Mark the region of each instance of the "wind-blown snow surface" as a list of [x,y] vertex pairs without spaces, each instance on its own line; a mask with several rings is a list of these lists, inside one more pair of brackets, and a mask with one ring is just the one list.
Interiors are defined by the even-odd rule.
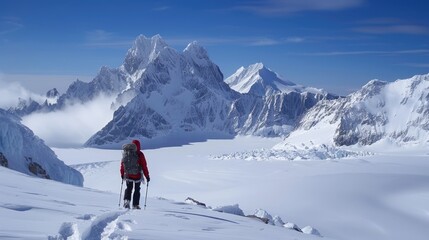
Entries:
[[[262,209],[272,216],[278,215],[288,227],[296,225],[306,231],[318,232],[326,239],[358,240],[403,239],[423,240],[428,238],[429,210],[429,152],[424,149],[409,151],[404,148],[398,153],[383,153],[380,148],[370,149],[375,155],[351,156],[345,159],[318,160],[292,161],[246,161],[241,159],[215,160],[209,157],[264,148],[269,149],[280,140],[249,137],[239,137],[232,140],[216,140],[179,147],[145,150],[151,176],[149,196],[158,196],[183,202],[188,196],[214,207],[239,204],[245,215],[252,214],[258,209]],[[192,230],[195,235],[194,239],[304,239],[310,236],[301,233],[292,237],[282,228],[277,227],[269,228],[265,225],[239,225],[222,221],[222,224],[205,217],[199,217],[194,214],[209,215],[206,211],[186,205],[176,205],[150,198],[148,203],[149,209],[136,217],[119,218],[118,224],[126,223],[133,229],[139,229],[136,234],[117,230],[112,234],[124,234],[139,239],[155,239],[186,238],[182,235]],[[120,184],[119,167],[120,150],[80,149],[54,149],[61,158],[81,171],[85,177],[85,186],[111,192],[108,202],[117,201]],[[236,222],[239,218],[222,215],[221,218]],[[348,149],[355,152],[367,152],[367,149]],[[210,234],[206,235],[205,228],[213,230]],[[61,222],[77,222],[73,218]],[[96,199],[90,203],[100,206]],[[195,228],[194,221],[201,221]],[[88,212],[98,216],[98,212]],[[62,225],[57,223],[56,230]],[[261,234],[258,229],[264,229]]]

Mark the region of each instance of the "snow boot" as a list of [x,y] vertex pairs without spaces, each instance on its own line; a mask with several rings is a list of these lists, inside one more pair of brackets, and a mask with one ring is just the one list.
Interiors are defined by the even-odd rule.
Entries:
[[130,200],[124,200],[124,204],[123,207],[129,209],[130,209]]
[[140,209],[142,208],[138,205],[134,205],[133,208],[134,209]]

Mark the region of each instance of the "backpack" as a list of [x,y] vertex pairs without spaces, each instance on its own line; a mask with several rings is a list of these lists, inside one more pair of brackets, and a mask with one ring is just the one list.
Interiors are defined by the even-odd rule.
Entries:
[[129,143],[131,144],[124,144],[122,148],[123,149],[122,156],[122,162],[124,166],[125,174],[127,175],[132,174],[130,175],[135,175],[140,173],[142,169],[138,162],[139,158],[137,152],[137,146],[133,143]]

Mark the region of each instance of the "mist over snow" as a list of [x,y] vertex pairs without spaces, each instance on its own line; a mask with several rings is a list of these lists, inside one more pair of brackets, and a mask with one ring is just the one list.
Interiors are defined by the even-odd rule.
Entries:
[[2,108],[6,109],[12,107],[17,106],[19,102],[19,99],[27,100],[31,98],[32,99],[37,102],[42,102],[46,100],[46,96],[43,96],[39,94],[34,93],[30,91],[21,85],[20,83],[14,82],[8,83],[10,82],[5,82],[0,75],[0,108]]
[[110,107],[115,98],[101,95],[100,96],[91,101],[84,104],[72,102],[67,103],[65,109],[45,113],[39,112],[23,117],[22,123],[30,128],[34,133],[45,141],[47,145],[58,147],[77,147],[82,146],[84,142],[96,132],[105,126],[112,118],[114,110]]

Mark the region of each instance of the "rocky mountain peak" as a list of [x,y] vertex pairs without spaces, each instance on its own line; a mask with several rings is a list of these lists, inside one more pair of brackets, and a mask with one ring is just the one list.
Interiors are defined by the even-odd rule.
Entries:
[[165,42],[160,35],[156,35],[148,39],[145,35],[140,35],[134,42],[132,47],[127,52],[123,66],[128,73],[133,74],[139,69],[145,68],[149,62],[156,58],[160,51],[169,46]]
[[55,88],[54,88],[50,90],[46,93],[46,97],[49,98],[55,98],[59,97],[60,94],[59,93],[57,89]]

